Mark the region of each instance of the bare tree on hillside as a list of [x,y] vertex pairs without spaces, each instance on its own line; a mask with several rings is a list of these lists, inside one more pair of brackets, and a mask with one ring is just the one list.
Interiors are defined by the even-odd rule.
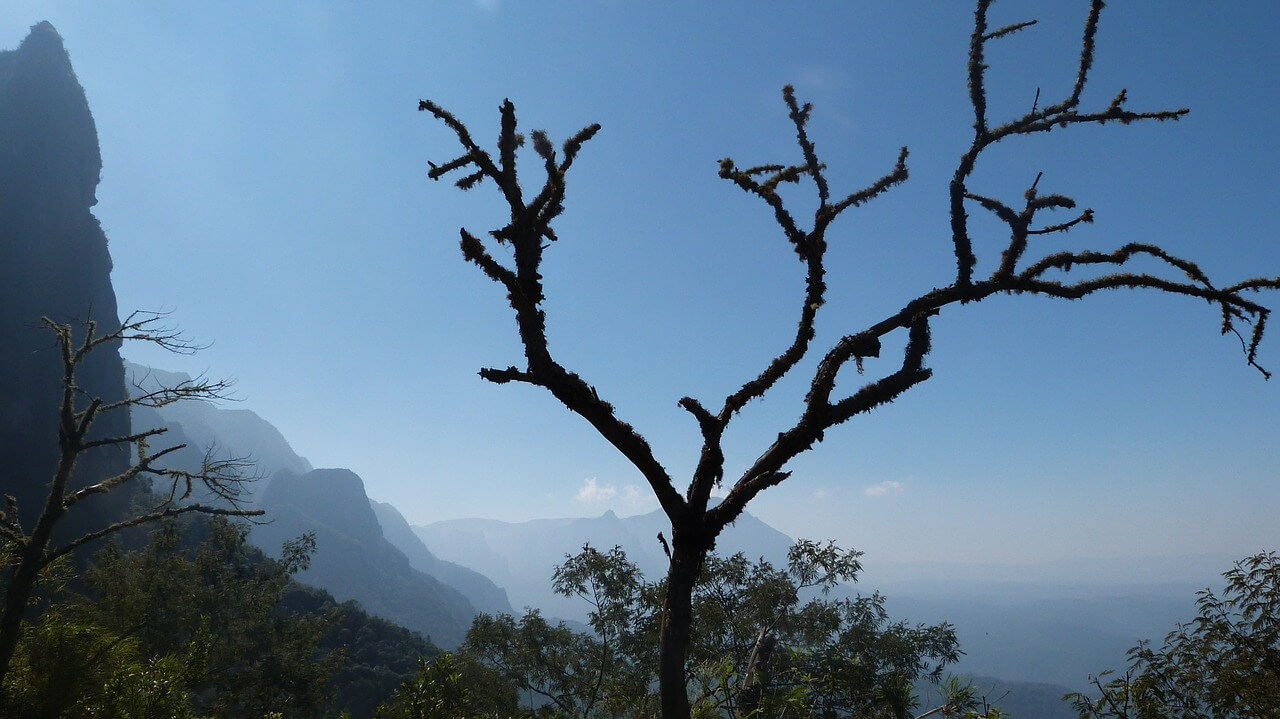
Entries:
[[[767,204],[806,273],[805,290],[797,300],[798,323],[795,336],[762,371],[714,406],[686,396],[677,403],[696,419],[702,438],[701,458],[682,493],[641,434],[617,415],[602,391],[555,360],[547,340],[541,267],[545,251],[558,237],[551,224],[562,211],[567,173],[583,144],[601,128],[591,124],[566,141],[558,154],[544,131],[533,131],[530,136],[546,177],[536,194],[527,194],[517,179],[517,149],[523,145],[512,102],[502,103],[496,156],[478,145],[466,125],[435,102],[422,100],[419,109],[430,112],[456,135],[463,153],[428,171],[433,180],[461,171],[457,186],[465,191],[489,179],[497,186],[510,210],[510,222],[488,234],[514,256],[512,261],[499,260],[480,237],[461,229],[462,255],[505,289],[525,352],[524,367],[482,368],[480,376],[495,383],[520,382],[541,387],[586,420],[644,476],[672,524],[670,561],[662,627],[659,671],[662,714],[669,719],[689,716],[685,661],[690,632],[690,599],[694,583],[720,532],[762,491],[788,478],[787,463],[823,439],[825,431],[887,402],[929,378],[930,329],[942,308],[980,302],[996,294],[1030,294],[1074,300],[1108,290],[1143,289],[1204,300],[1221,309],[1221,332],[1239,336],[1247,362],[1268,376],[1255,360],[1269,310],[1252,298],[1255,291],[1280,288],[1280,278],[1259,278],[1218,286],[1193,263],[1148,242],[1130,242],[1110,251],[1065,250],[1027,256],[1030,240],[1059,234],[1094,219],[1091,209],[1077,210],[1075,199],[1040,189],[1038,176],[1016,203],[970,189],[974,166],[989,148],[1009,138],[1034,135],[1073,125],[1177,120],[1189,110],[1134,111],[1127,108],[1123,89],[1103,107],[1085,110],[1080,104],[1092,64],[1102,0],[1091,0],[1073,85],[1061,101],[1043,103],[1038,95],[1026,113],[1002,123],[988,117],[985,54],[988,44],[1034,25],[1032,20],[990,29],[987,16],[990,0],[978,0],[968,54],[968,94],[973,113],[973,140],[961,156],[949,186],[950,227],[956,271],[949,284],[906,299],[899,310],[842,337],[818,360],[798,421],[780,431],[739,477],[731,478],[726,497],[710,507],[711,491],[726,479],[722,436],[731,421],[748,403],[765,395],[811,351],[816,316],[825,303],[827,230],[841,213],[869,202],[908,178],[906,147],[887,174],[861,189],[841,196],[831,188],[807,129],[811,107],[799,102],[790,86],[782,94],[795,130],[801,158],[797,164],[764,164],[743,168],[729,158],[721,161],[719,175]],[[864,360],[881,355],[882,338],[904,332],[906,346],[896,367],[844,396],[834,393],[837,376],[852,363],[862,373]],[[970,231],[969,209],[986,210],[1007,227],[1008,241],[988,274],[980,274]],[[811,182],[819,203],[806,227],[778,193],[781,184]],[[1057,209],[1075,212],[1071,220],[1051,221],[1042,216]],[[1127,269],[1137,259],[1164,269],[1147,272]],[[1082,268],[1104,271],[1077,280],[1072,272]]]
[[[101,334],[92,319],[81,328],[43,319],[54,335],[62,366],[62,388],[59,412],[58,460],[43,509],[30,529],[23,526],[14,497],[7,497],[7,508],[0,512],[0,566],[5,570],[5,597],[0,622],[0,683],[5,677],[18,644],[22,622],[42,570],[60,558],[89,543],[129,528],[188,513],[247,517],[261,515],[264,511],[242,508],[239,499],[250,463],[241,458],[216,458],[211,448],[197,472],[160,466],[161,459],[186,447],[181,444],[153,450],[150,442],[167,431],[161,427],[117,436],[96,437],[92,432],[96,420],[109,413],[128,413],[132,407],[160,407],[184,400],[225,398],[229,383],[198,378],[169,386],[144,387],[127,399],[111,402],[87,395],[77,384],[76,372],[94,350],[126,341],[146,342],[174,352],[188,353],[197,349],[178,334],[159,325],[162,315],[135,312],[114,331]],[[152,505],[134,515],[56,544],[53,533],[59,522],[81,502],[93,496],[136,487],[143,477],[153,479]],[[134,449],[134,458],[127,468],[113,476],[76,483],[76,464],[86,453],[113,449]],[[227,507],[184,502],[199,485],[226,501]],[[6,702],[0,691],[0,710]]]

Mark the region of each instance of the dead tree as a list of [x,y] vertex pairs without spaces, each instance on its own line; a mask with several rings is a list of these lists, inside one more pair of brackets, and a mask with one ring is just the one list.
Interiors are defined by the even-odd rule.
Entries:
[[[907,300],[899,310],[838,340],[817,362],[800,418],[754,459],[715,506],[710,505],[711,491],[724,480],[723,435],[732,418],[753,400],[764,396],[811,351],[815,320],[825,301],[827,232],[840,213],[867,203],[908,178],[906,147],[889,172],[862,189],[840,196],[834,195],[807,129],[812,106],[798,102],[791,87],[783,88],[783,98],[795,128],[801,159],[797,164],[766,164],[742,168],[729,158],[721,161],[718,175],[766,203],[806,272],[795,336],[761,372],[715,406],[686,396],[677,402],[695,418],[702,437],[701,457],[683,494],[640,433],[622,419],[593,385],[555,360],[547,341],[541,268],[545,252],[558,238],[552,223],[563,210],[566,176],[583,144],[600,130],[594,123],[564,142],[559,155],[544,131],[531,132],[532,143],[546,177],[536,194],[526,193],[517,178],[517,151],[524,143],[511,101],[502,103],[496,156],[479,146],[465,124],[433,101],[422,100],[418,109],[429,112],[454,132],[464,151],[454,159],[429,168],[433,181],[455,172],[464,174],[455,184],[464,191],[489,180],[497,187],[510,210],[510,222],[488,234],[513,257],[505,262],[490,251],[492,245],[462,228],[462,255],[505,289],[524,348],[525,366],[480,369],[480,377],[496,383],[521,382],[541,387],[584,419],[642,473],[672,524],[671,554],[661,634],[659,675],[662,713],[667,719],[689,716],[685,664],[692,587],[717,536],[762,491],[788,478],[787,463],[822,440],[827,430],[893,399],[929,378],[930,328],[943,309],[982,301],[997,294],[1030,294],[1074,300],[1108,290],[1143,289],[1203,300],[1221,309],[1221,332],[1239,337],[1247,362],[1269,377],[1255,359],[1269,310],[1252,297],[1259,290],[1280,288],[1280,277],[1251,279],[1224,286],[1215,285],[1195,264],[1148,242],[1129,242],[1109,251],[1065,250],[1027,257],[1029,245],[1094,220],[1091,209],[1078,210],[1074,198],[1041,190],[1038,176],[1017,203],[979,193],[969,187],[974,167],[989,148],[1013,136],[1031,136],[1075,125],[1177,120],[1189,110],[1134,111],[1127,108],[1124,89],[1102,108],[1082,109],[1081,100],[1092,64],[1102,0],[1091,0],[1073,86],[1061,101],[1040,103],[1039,94],[1026,113],[1001,124],[988,117],[984,54],[989,43],[1032,26],[1033,20],[990,29],[987,17],[990,0],[978,0],[968,54],[968,94],[973,113],[973,140],[961,156],[949,186],[950,228],[956,271],[949,284]],[[868,380],[846,397],[833,394],[837,376],[852,363],[862,373],[864,360],[881,355],[882,338],[905,332],[905,348],[895,370]],[[970,231],[969,209],[990,211],[1008,230],[1007,246],[981,275]],[[779,195],[780,184],[810,181],[819,202],[806,228]],[[1127,271],[1128,264],[1137,259],[1154,260],[1165,272]],[[1042,216],[1056,210],[1073,211],[1071,219],[1047,222]],[[1076,280],[1071,273],[1084,267],[1095,273]]]
[[[198,471],[162,467],[161,459],[187,446],[180,444],[153,451],[150,442],[167,431],[163,427],[116,436],[96,437],[92,432],[95,420],[109,413],[128,413],[131,407],[160,407],[184,400],[225,398],[229,383],[198,378],[170,386],[142,388],[126,399],[110,402],[88,396],[77,384],[76,371],[95,349],[128,341],[148,342],[174,352],[188,353],[197,349],[178,334],[159,325],[162,315],[135,312],[115,331],[98,335],[95,321],[86,321],[81,340],[75,326],[44,319],[45,325],[54,333],[62,367],[57,463],[42,512],[29,530],[23,526],[14,497],[7,497],[7,508],[0,512],[0,532],[7,583],[3,612],[0,616],[0,682],[7,673],[18,642],[23,618],[42,571],[56,560],[89,543],[129,528],[188,513],[247,517],[261,515],[264,511],[243,508],[239,500],[251,464],[243,458],[218,458],[211,447]],[[153,483],[152,505],[131,516],[56,544],[53,533],[59,522],[83,500],[114,491],[128,491],[149,478]],[[77,463],[87,452],[132,448],[135,454],[129,466],[118,474],[74,484]],[[226,507],[185,502],[197,487],[203,487],[225,502]],[[0,692],[0,710],[6,701]]]

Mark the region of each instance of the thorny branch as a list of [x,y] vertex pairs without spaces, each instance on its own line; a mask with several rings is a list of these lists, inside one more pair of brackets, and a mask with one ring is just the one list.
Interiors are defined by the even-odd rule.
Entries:
[[510,221],[503,227],[488,233],[497,243],[510,246],[514,255],[514,268],[501,263],[489,251],[483,241],[463,229],[461,247],[464,257],[507,290],[507,297],[516,315],[517,325],[526,355],[527,368],[482,369],[481,377],[497,383],[516,381],[544,387],[568,408],[586,419],[644,475],[667,514],[683,513],[683,501],[674,488],[668,471],[658,462],[645,438],[615,415],[614,409],[591,385],[553,359],[547,343],[540,267],[546,240],[553,243],[557,238],[549,223],[564,210],[565,176],[583,144],[599,132],[599,124],[589,125],[564,143],[562,160],[557,161],[554,149],[544,132],[534,133],[536,152],[542,157],[547,178],[537,196],[526,205],[521,188],[514,185],[514,156],[509,149],[519,146],[523,139],[517,134],[513,105],[507,100],[502,106],[502,133],[499,140],[499,152],[508,157],[502,170],[471,138],[467,128],[443,108],[424,99],[418,109],[430,112],[455,132],[465,153],[442,165],[432,165],[428,177],[437,180],[454,170],[475,167],[475,171],[455,183],[465,190],[488,178],[499,187],[510,208]]
[[[1069,219],[1045,223],[1039,214],[1078,207],[1073,197],[1039,191],[1040,175],[1028,187],[1019,208],[969,189],[973,171],[988,148],[1010,137],[1032,135],[1074,125],[1178,120],[1189,110],[1131,111],[1123,88],[1100,110],[1082,110],[1081,103],[1092,66],[1102,0],[1091,0],[1072,88],[1062,100],[1041,107],[1039,90],[1029,112],[993,127],[986,102],[986,45],[1033,26],[1034,19],[988,30],[989,0],[978,0],[968,58],[968,87],[975,135],[959,159],[949,187],[950,233],[956,259],[956,275],[951,283],[909,300],[898,311],[861,330],[842,337],[818,362],[801,416],[736,479],[720,504],[708,510],[710,492],[722,482],[725,462],[721,439],[729,422],[747,403],[764,395],[809,353],[818,312],[825,303],[826,230],[841,212],[874,199],[908,178],[905,147],[890,171],[866,187],[833,202],[828,178],[807,128],[812,106],[799,103],[791,86],[782,91],[803,160],[797,164],[763,164],[742,169],[731,159],[720,160],[720,176],[764,202],[806,271],[795,338],[752,380],[745,382],[714,411],[690,396],[677,403],[695,418],[703,439],[702,453],[686,493],[681,496],[641,435],[620,419],[590,384],[553,360],[547,343],[540,266],[544,250],[557,238],[549,223],[564,210],[565,174],[582,144],[600,129],[591,124],[565,143],[560,163],[544,133],[533,132],[535,149],[544,161],[545,181],[537,197],[526,205],[516,177],[516,149],[523,143],[510,100],[502,103],[498,161],[473,141],[464,124],[432,101],[421,101],[419,109],[430,112],[456,134],[464,152],[446,164],[432,165],[428,177],[437,180],[455,171],[471,172],[455,182],[464,191],[487,179],[499,187],[511,210],[508,225],[489,233],[496,242],[513,247],[514,265],[500,263],[481,240],[462,229],[463,256],[507,289],[525,350],[526,368],[483,369],[480,376],[498,383],[517,381],[542,386],[587,420],[643,473],[672,522],[698,517],[706,546],[762,490],[787,478],[786,464],[821,440],[828,429],[893,399],[932,376],[924,362],[930,351],[930,323],[945,307],[981,301],[995,294],[1035,294],[1074,300],[1112,289],[1147,289],[1201,299],[1220,307],[1222,332],[1240,336],[1247,362],[1269,377],[1255,359],[1270,310],[1245,294],[1280,288],[1280,278],[1255,278],[1218,288],[1194,263],[1146,242],[1129,242],[1112,251],[1059,250],[1025,262],[1032,238],[1059,235],[1095,219],[1092,209],[1082,209]],[[833,397],[837,377],[852,360],[861,374],[864,359],[880,357],[882,338],[903,329],[908,337],[898,368],[866,383],[847,397]],[[974,278],[979,262],[971,237],[968,210],[970,203],[993,214],[1009,231],[1007,243],[987,278]],[[777,192],[780,184],[811,180],[819,202],[806,229]],[[1174,272],[1169,276],[1123,270],[1136,256],[1152,259]],[[1073,281],[1065,279],[1078,267],[1111,267],[1114,273]],[[1248,340],[1240,333],[1240,324],[1250,325]]]

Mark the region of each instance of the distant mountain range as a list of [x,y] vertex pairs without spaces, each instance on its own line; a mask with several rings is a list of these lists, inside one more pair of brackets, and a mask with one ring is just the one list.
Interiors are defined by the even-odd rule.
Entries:
[[[255,474],[263,480],[282,470],[303,475],[314,468],[306,459],[297,455],[279,430],[251,410],[217,406],[207,401],[186,401],[168,405],[160,409],[141,407],[135,409],[132,420],[135,431],[160,427],[168,428],[165,440],[167,445],[184,443],[188,445],[177,460],[186,465],[198,464],[208,448],[213,448],[220,456],[245,457],[252,460]],[[125,361],[125,369],[131,391],[153,391],[161,387],[172,387],[193,379],[184,373],[169,372]],[[247,484],[248,500],[265,485],[265,480]]]
[[459,564],[440,559],[430,551],[395,507],[389,504],[373,501],[371,506],[381,526],[384,538],[405,555],[413,568],[437,579],[462,593],[479,612],[491,614],[512,613],[513,609],[508,599],[507,592],[481,573]]
[[[964,655],[954,672],[1000,678],[1007,683],[998,693],[1015,692],[1011,705],[1026,701],[1037,706],[1070,690],[1084,689],[1090,674],[1125,666],[1125,651],[1141,639],[1159,640],[1178,623],[1194,616],[1195,589],[1215,584],[1216,573],[1229,568],[1230,560],[1218,560],[1216,572],[1207,570],[1213,559],[1183,560],[1180,573],[1176,561],[1117,560],[1101,563],[1098,581],[1080,581],[1088,564],[1071,562],[1046,565],[1043,582],[1034,581],[1036,567],[1003,567],[996,565],[951,566],[933,578],[926,572],[913,574],[911,564],[879,564],[869,558],[859,584],[840,588],[837,593],[884,592],[891,618],[923,623],[951,622],[956,628]],[[476,569],[506,588],[515,607],[537,607],[545,614],[578,622],[585,620],[587,608],[581,600],[554,595],[550,583],[553,569],[587,542],[600,549],[621,546],[649,579],[664,575],[667,561],[655,536],[668,525],[660,510],[648,514],[623,518],[611,512],[591,518],[537,520],[515,523],[481,519],[448,520],[412,528],[438,556]],[[739,552],[784,566],[792,539],[747,513],[719,540],[717,550],[723,554]],[[1005,581],[983,580],[987,577],[1003,577]]]
[[450,649],[460,644],[477,610],[459,591],[412,567],[407,557],[387,540],[369,502],[360,477],[346,469],[318,469],[299,476],[285,470],[276,473],[261,494],[258,506],[267,511],[267,523],[254,526],[249,539],[273,556],[278,556],[282,543],[309,531],[316,537],[316,550],[307,569],[296,575],[299,581],[326,589],[339,600],[354,599],[372,613],[426,635],[437,645]]
[[[483,519],[456,519],[413,527],[414,532],[440,557],[477,570],[505,588],[516,608],[533,607],[541,609],[546,615],[585,622],[587,609],[579,599],[557,596],[551,589],[552,571],[569,555],[577,553],[587,543],[601,550],[619,546],[647,577],[654,578],[666,574],[667,561],[657,537],[660,530],[670,540],[669,523],[660,509],[647,514],[621,518],[611,511],[592,518],[544,519],[515,523]],[[742,552],[753,559],[762,557],[783,567],[793,539],[745,512],[718,540],[717,549],[722,553]]]
[[[340,600],[354,599],[373,613],[428,635],[445,648],[458,645],[476,612],[511,613],[529,606],[574,623],[585,621],[587,609],[579,599],[560,597],[551,591],[552,570],[587,543],[604,550],[619,545],[648,578],[665,574],[667,561],[656,535],[670,526],[660,511],[625,518],[608,511],[598,517],[536,520],[515,523],[483,519],[454,519],[413,527],[393,505],[369,500],[361,477],[346,469],[312,470],[274,427],[251,411],[195,402],[176,405],[134,418],[144,426],[169,426],[174,440],[188,441],[196,449],[214,444],[232,455],[252,455],[271,476],[253,499],[267,511],[272,523],[254,529],[252,540],[273,556],[283,541],[314,531],[318,547],[311,567],[300,579],[329,591]],[[885,563],[868,556],[860,584],[842,590],[885,593],[892,617],[927,623],[946,621],[955,624],[965,656],[955,670],[1017,682],[1053,683],[1052,689],[1020,689],[1044,697],[1066,687],[1083,688],[1090,674],[1124,665],[1124,652],[1140,639],[1159,639],[1178,622],[1194,615],[1194,590],[1216,583],[1217,574],[1231,566],[1228,558],[1078,561],[1031,566]],[[746,513],[718,541],[717,552],[739,552],[783,566],[793,539]],[[136,384],[182,381],[185,377],[131,366],[131,377]],[[193,450],[185,462],[203,457],[203,449]]]

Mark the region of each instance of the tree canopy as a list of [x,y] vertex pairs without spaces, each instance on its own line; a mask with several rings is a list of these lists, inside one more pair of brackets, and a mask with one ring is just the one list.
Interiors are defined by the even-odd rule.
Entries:
[[[924,625],[889,619],[881,594],[848,596],[846,583],[856,579],[860,554],[822,543],[800,541],[792,549],[785,569],[740,554],[709,557],[694,593],[693,612],[696,627],[688,671],[694,711],[697,716],[906,717],[914,705],[912,686],[917,681],[939,681],[945,668],[957,660],[960,651],[951,625]],[[647,717],[657,715],[656,669],[664,580],[648,582],[618,547],[604,552],[588,546],[556,568],[553,583],[558,594],[581,597],[589,607],[590,632],[547,621],[536,609],[519,616],[479,616],[460,652],[463,662],[476,663],[502,680],[543,715],[563,717]]]

